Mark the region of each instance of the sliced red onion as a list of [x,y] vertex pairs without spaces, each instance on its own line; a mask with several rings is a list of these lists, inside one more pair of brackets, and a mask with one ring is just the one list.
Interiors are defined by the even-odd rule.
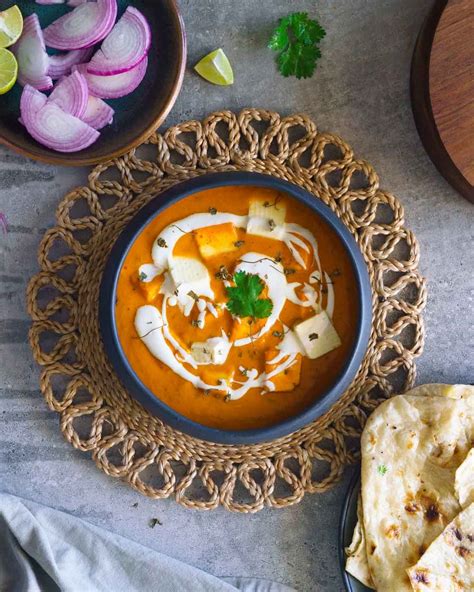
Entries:
[[45,43],[50,47],[62,50],[71,50],[89,47],[104,39],[110,32],[114,25],[117,14],[117,0],[97,0],[97,2],[86,2],[78,6],[71,12],[62,16],[46,28],[44,32]]
[[88,101],[86,110],[81,119],[90,126],[97,130],[99,130],[112,123],[115,112],[108,104],[101,99],[90,95]]
[[47,75],[49,67],[49,57],[46,51],[43,35],[38,18],[36,14],[32,15],[24,19],[23,33],[12,49],[17,59],[19,71],[18,76],[18,82],[24,86],[28,84],[39,90],[49,90],[53,85],[52,79]]
[[49,57],[49,66],[48,75],[54,80],[71,73],[72,66],[88,61],[95,50],[92,48],[83,48],[85,49],[73,50],[63,54],[53,55]]
[[63,111],[81,119],[87,108],[89,95],[87,83],[84,77],[77,71],[64,78],[55,85],[49,97],[48,101],[56,103]]
[[65,112],[54,102],[49,101],[32,87],[28,85],[23,89],[20,105],[22,119],[27,130],[34,139],[48,148],[61,152],[76,152],[88,147],[98,139],[100,133],[79,119]]
[[78,69],[86,79],[90,94],[103,99],[113,99],[122,97],[128,95],[136,89],[142,81],[146,72],[149,58],[145,57],[137,66],[130,71],[112,76],[97,76],[87,72],[88,65],[84,64],[74,66],[73,69]]
[[103,42],[100,49],[93,57],[88,65],[88,72],[95,75],[109,76],[127,72],[133,68],[143,60],[147,54],[151,43],[151,34],[149,25],[143,14],[133,7],[128,7],[124,14]]

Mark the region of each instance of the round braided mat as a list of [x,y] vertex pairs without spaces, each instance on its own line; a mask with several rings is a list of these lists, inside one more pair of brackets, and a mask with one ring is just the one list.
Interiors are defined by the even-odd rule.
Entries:
[[[69,192],[57,209],[57,225],[46,232],[39,249],[40,272],[29,282],[28,305],[33,322],[29,336],[35,360],[42,366],[41,389],[50,408],[60,414],[62,433],[75,448],[91,452],[96,464],[109,475],[122,478],[143,494],[158,499],[174,496],[178,503],[191,508],[212,509],[221,504],[232,511],[255,512],[267,506],[283,507],[299,502],[306,492],[325,492],[338,481],[345,465],[357,459],[360,434],[369,413],[385,398],[412,387],[415,376],[415,358],[422,352],[424,333],[421,313],[426,301],[425,281],[418,272],[419,249],[414,235],[405,228],[403,208],[395,197],[379,188],[379,178],[369,163],[355,158],[352,149],[337,135],[318,132],[315,123],[305,115],[282,117],[272,111],[247,109],[238,114],[226,111],[211,114],[204,122],[188,121],[151,137],[146,144],[117,159],[96,167],[89,176],[89,185]],[[366,258],[373,290],[373,328],[367,353],[355,381],[331,410],[324,416],[299,431],[281,439],[258,445],[231,446],[206,443],[171,429],[141,407],[123,389],[106,358],[100,338],[97,315],[98,293],[103,268],[117,235],[138,210],[155,195],[174,184],[199,174],[231,170],[249,170],[277,176],[304,187],[332,208],[352,232]]]

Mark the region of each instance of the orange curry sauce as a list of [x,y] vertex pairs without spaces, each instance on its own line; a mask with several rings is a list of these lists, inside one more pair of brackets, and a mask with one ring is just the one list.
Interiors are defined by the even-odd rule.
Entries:
[[[130,249],[120,273],[117,290],[116,319],[120,342],[127,359],[142,382],[161,400],[181,414],[203,425],[223,429],[249,429],[269,426],[301,412],[334,383],[349,353],[355,337],[359,305],[354,276],[348,255],[334,231],[313,212],[303,204],[286,195],[271,189],[243,186],[236,186],[206,190],[190,196],[164,210],[143,230]],[[253,388],[239,399],[228,401],[222,392],[200,391],[154,357],[138,337],[134,324],[137,308],[150,303],[140,286],[138,271],[141,264],[152,262],[151,253],[153,243],[165,227],[193,213],[208,213],[210,208],[239,215],[248,215],[249,200],[262,199],[274,204],[276,198],[287,205],[286,221],[299,224],[312,232],[318,244],[322,269],[332,277],[335,295],[335,306],[332,321],[342,342],[341,346],[317,359],[302,358],[301,381],[292,391],[262,393],[262,388]],[[246,242],[237,250],[223,254],[204,262],[209,271],[216,301],[224,303],[227,299],[223,282],[213,276],[223,264],[231,271],[246,252],[254,251],[272,258],[281,257],[283,266],[294,267],[294,259],[283,241],[247,234],[244,229],[237,229],[238,239]],[[187,319],[177,306],[168,308],[168,323],[176,337],[187,346],[220,335],[222,328],[230,336],[234,322],[230,313],[224,309],[217,319],[210,315],[203,330],[194,326],[190,321],[198,316],[195,309]],[[238,377],[239,367],[256,368],[263,372],[265,351],[278,345],[279,339],[271,331],[244,347],[232,347],[226,361],[222,366],[198,367],[200,373],[205,367],[208,373],[226,376],[233,370]],[[312,308],[303,308],[287,300],[280,316],[281,321],[291,327],[297,322],[315,314]],[[178,240],[173,254],[201,259],[194,236],[189,233]],[[307,281],[308,270],[298,270],[288,278],[288,282]],[[154,303],[160,310],[163,296],[158,295]],[[325,291],[323,286],[323,306],[325,306]],[[274,328],[282,329],[279,322]]]

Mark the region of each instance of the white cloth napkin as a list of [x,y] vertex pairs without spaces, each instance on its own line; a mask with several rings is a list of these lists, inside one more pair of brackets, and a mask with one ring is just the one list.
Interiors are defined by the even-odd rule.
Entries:
[[286,586],[258,579],[239,578],[222,580],[193,567],[120,536],[99,528],[73,516],[16,496],[0,493],[0,592],[198,592],[295,592]]

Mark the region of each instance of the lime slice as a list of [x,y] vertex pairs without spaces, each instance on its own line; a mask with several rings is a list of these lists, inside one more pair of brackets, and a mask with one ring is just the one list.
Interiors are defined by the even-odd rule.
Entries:
[[4,48],[0,48],[0,95],[4,94],[10,90],[16,82],[18,71],[18,65],[15,57],[12,52]]
[[21,12],[17,5],[15,5],[10,8],[0,13],[0,48],[5,48],[15,43],[19,38],[23,29],[23,17]]
[[229,61],[223,50],[220,48],[202,58],[196,65],[194,69],[206,80],[214,84],[227,86],[233,84],[234,80],[233,70]]

